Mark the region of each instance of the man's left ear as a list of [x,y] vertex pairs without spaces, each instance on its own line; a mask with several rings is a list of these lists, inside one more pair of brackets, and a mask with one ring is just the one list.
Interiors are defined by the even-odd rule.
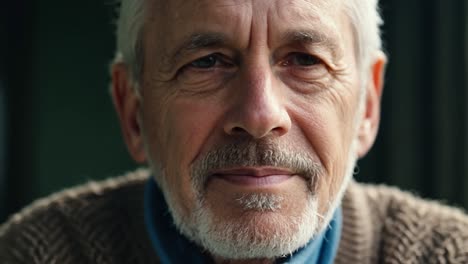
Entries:
[[360,123],[358,133],[358,144],[357,153],[359,157],[363,157],[370,149],[375,141],[378,130],[380,119],[381,98],[384,82],[385,67],[387,60],[386,55],[380,51],[374,55],[369,71],[366,89],[366,95],[364,99],[364,107],[363,116]]

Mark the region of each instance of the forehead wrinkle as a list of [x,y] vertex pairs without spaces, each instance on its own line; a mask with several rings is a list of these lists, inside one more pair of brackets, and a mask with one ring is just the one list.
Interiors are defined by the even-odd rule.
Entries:
[[337,10],[341,10],[338,3],[342,1],[328,0],[325,1],[321,0],[292,0],[288,1],[284,0],[278,0],[276,3],[276,11],[275,16],[270,17],[270,19],[274,19],[275,17],[279,17],[283,20],[296,25],[309,28],[320,27],[321,31],[329,31],[333,29],[334,20],[339,18],[335,16]]
[[[283,4],[285,8],[289,6],[294,6],[293,2],[297,6],[302,5],[316,12],[320,12],[321,10],[328,9],[335,9],[340,5],[342,4],[342,1],[350,1],[348,0],[291,0],[287,1],[283,0],[277,0],[277,3]],[[316,13],[319,14],[321,13]]]
[[[312,20],[319,20],[323,10],[327,9],[327,5],[324,4],[323,1],[318,0],[313,2],[308,0],[277,0],[274,5],[275,5],[276,14],[281,17],[291,17],[298,21],[305,22],[301,20],[307,21]],[[293,16],[290,15],[293,14]]]
[[248,0],[198,0],[197,2],[201,7],[209,5],[215,5],[215,7],[230,7],[242,5],[250,1]]

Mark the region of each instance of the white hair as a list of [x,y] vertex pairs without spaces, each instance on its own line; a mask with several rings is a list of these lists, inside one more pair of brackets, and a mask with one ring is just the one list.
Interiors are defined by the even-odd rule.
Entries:
[[358,64],[361,70],[365,70],[370,65],[373,53],[382,50],[382,42],[380,32],[380,28],[383,23],[379,10],[378,1],[380,0],[343,0],[344,3],[345,13],[348,17],[350,19],[354,35],[355,51]]
[[143,66],[143,30],[146,17],[146,0],[119,0],[120,4],[117,11],[118,15],[116,35],[117,35],[117,51],[114,59],[114,63],[124,63],[129,70],[131,79],[136,83],[138,83],[140,79]]
[[[120,0],[120,5],[118,9],[117,34],[117,52],[113,63],[125,63],[130,72],[132,81],[136,83],[140,81],[143,65],[143,29],[146,17],[146,0]],[[373,53],[382,49],[382,43],[380,33],[380,27],[383,22],[380,15],[378,5],[378,0],[343,0],[345,7],[345,11],[351,22],[354,32],[356,47],[356,57],[360,70],[365,72],[369,65]]]

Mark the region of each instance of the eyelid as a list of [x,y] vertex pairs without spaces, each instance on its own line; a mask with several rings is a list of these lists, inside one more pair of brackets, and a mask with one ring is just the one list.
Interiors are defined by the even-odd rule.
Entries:
[[[187,62],[179,68],[173,78],[181,80],[184,79],[189,83],[193,83],[196,79],[198,83],[200,79],[207,78],[218,78],[215,76],[219,76],[229,74],[235,71],[237,65],[233,59],[229,56],[224,53],[218,52],[213,52],[209,53],[205,53],[206,55],[199,54],[197,57]],[[215,56],[217,61],[216,61],[215,65],[205,68],[191,65],[196,61],[210,56]]]
[[203,68],[195,67],[192,64],[197,61],[203,59],[207,58],[212,56],[216,58],[216,61],[215,66],[207,68],[206,69],[214,68],[220,64],[224,66],[230,66],[234,65],[234,64],[230,58],[226,55],[222,53],[218,52],[214,52],[203,56],[198,57],[185,64],[181,69],[188,68],[202,69]]
[[[317,65],[324,64],[325,64],[324,60],[318,56],[311,54],[307,52],[295,51],[296,52],[291,52],[287,53],[283,60],[280,60],[279,65],[282,66],[296,66],[306,68],[313,67]],[[293,58],[293,56],[309,56],[316,61],[316,62],[310,65],[303,65],[291,63],[292,59],[293,60],[298,58]]]

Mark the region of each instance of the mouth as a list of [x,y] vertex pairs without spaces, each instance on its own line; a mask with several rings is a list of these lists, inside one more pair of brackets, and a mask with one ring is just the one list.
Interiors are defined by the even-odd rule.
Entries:
[[253,168],[247,167],[245,168],[235,168],[215,171],[212,175],[213,178],[222,180],[232,184],[248,187],[267,187],[277,185],[286,181],[297,175],[293,171],[285,169],[268,167],[257,167]]

